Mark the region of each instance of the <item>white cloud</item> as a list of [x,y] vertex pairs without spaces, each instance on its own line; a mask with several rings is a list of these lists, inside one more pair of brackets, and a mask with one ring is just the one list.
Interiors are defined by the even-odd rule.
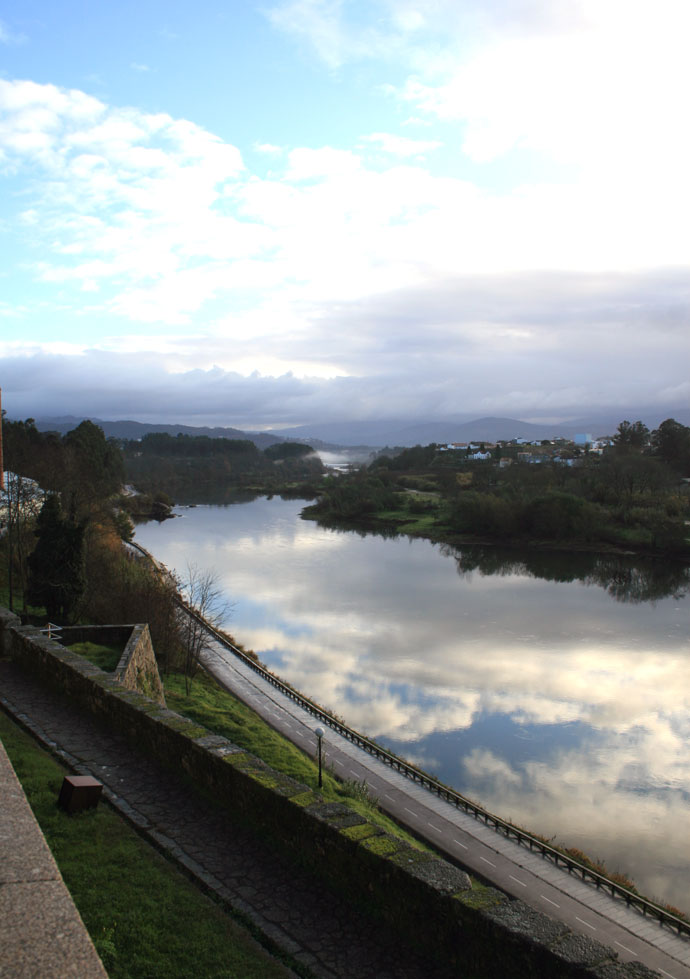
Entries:
[[26,39],[25,35],[14,32],[4,21],[0,20],[0,44],[9,45],[15,45],[24,43]]
[[528,30],[513,30],[509,19],[500,30],[487,31],[471,51],[465,51],[454,63],[446,62],[443,79],[419,72],[409,77],[400,94],[420,112],[463,124],[464,152],[479,163],[495,159],[517,149],[537,152],[552,160],[582,166],[589,184],[611,187],[622,182],[628,195],[642,178],[647,186],[655,171],[673,175],[675,194],[680,190],[680,174],[687,169],[690,139],[681,124],[690,74],[683,41],[690,26],[690,13],[685,5],[668,0],[661,9],[641,3],[623,5],[617,0],[600,0],[596,4],[584,2],[571,6],[575,18],[550,23],[542,17],[554,4],[531,4],[534,17],[527,20]]
[[[313,396],[302,389],[280,407],[280,418],[300,422],[312,411],[324,412],[347,378],[349,410],[382,414],[479,409],[488,413],[558,413],[581,405],[639,401],[669,404],[682,397],[687,382],[681,366],[688,360],[688,286],[684,204],[671,205],[674,181],[655,181],[653,195],[631,194],[629,174],[615,188],[584,179],[494,191],[457,176],[435,176],[415,156],[440,146],[438,140],[411,140],[378,130],[359,151],[332,146],[265,147],[277,169],[262,179],[248,171],[238,148],[187,120],[111,106],[86,94],[49,85],[0,80],[0,134],[5,172],[31,175],[20,198],[5,197],[7,227],[35,258],[13,267],[10,253],[5,275],[31,277],[17,310],[22,317],[71,310],[74,317],[112,323],[111,332],[133,336],[142,324],[150,337],[164,324],[181,334],[181,345],[166,348],[165,368],[179,373],[191,365],[250,375],[253,370],[277,379],[287,374],[331,380]],[[384,166],[372,145],[404,159]],[[204,342],[182,343],[191,328]]]
[[392,155],[404,157],[422,157],[441,146],[442,142],[435,140],[417,140],[388,133],[379,132],[363,137],[366,141],[377,144],[383,151]]
[[348,150],[343,150],[327,146],[316,149],[308,148],[300,148],[292,150],[289,154],[289,168],[286,175],[288,180],[297,182],[318,179],[331,179],[341,177],[352,177],[361,167],[361,160],[356,154]]
[[[274,24],[307,37],[330,65],[367,57],[380,66],[391,52],[409,70],[406,83],[387,86],[420,115],[456,128],[466,157],[478,165],[505,160],[505,174],[535,167],[542,186],[515,186],[512,194],[497,201],[498,213],[492,213],[491,200],[470,221],[475,237],[480,228],[492,227],[497,264],[514,268],[517,254],[531,267],[628,267],[688,260],[681,230],[690,220],[686,178],[690,162],[690,134],[680,122],[685,116],[685,93],[690,87],[690,67],[683,47],[690,23],[689,9],[675,0],[664,0],[661,9],[639,2],[624,5],[618,0],[582,0],[563,6],[544,1],[453,4],[441,0],[427,5],[378,3],[365,21],[355,4],[312,1],[286,3],[273,8]],[[489,260],[479,246],[480,261]]]
[[291,0],[268,10],[268,16],[273,25],[296,36],[309,41],[323,61],[330,67],[338,67],[344,60],[344,46],[342,33],[341,14],[344,0]]
[[523,781],[522,777],[504,760],[497,756],[488,749],[475,748],[463,758],[463,764],[471,777],[494,780],[506,787],[521,786]]

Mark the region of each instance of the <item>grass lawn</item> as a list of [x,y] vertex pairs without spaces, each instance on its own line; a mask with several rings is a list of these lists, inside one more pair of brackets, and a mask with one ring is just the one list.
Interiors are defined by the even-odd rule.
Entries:
[[124,646],[116,645],[107,645],[94,643],[89,641],[73,643],[69,646],[70,650],[82,656],[106,672],[112,672],[116,669],[122,654]]
[[244,928],[180,874],[175,867],[140,838],[107,804],[101,804],[98,809],[70,816],[57,808],[56,801],[65,770],[0,710],[0,737],[69,889],[111,979],[283,979],[287,974],[283,966],[255,943]]

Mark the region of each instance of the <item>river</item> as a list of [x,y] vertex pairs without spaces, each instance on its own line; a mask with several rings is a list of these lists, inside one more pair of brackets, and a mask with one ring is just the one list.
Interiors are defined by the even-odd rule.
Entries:
[[260,498],[243,504],[178,509],[176,519],[138,526],[135,539],[169,567],[183,574],[188,563],[214,570],[232,609],[226,627],[272,670],[353,726],[445,781],[476,802],[527,829],[604,861],[610,871],[626,873],[645,895],[690,911],[688,820],[690,813],[690,615],[688,570],[585,555],[503,553],[496,549],[465,548],[459,552],[425,541],[328,530],[298,517],[304,501]]

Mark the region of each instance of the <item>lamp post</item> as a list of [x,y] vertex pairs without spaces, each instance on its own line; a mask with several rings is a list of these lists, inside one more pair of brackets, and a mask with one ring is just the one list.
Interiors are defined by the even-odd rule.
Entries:
[[318,785],[320,789],[322,786],[322,739],[326,733],[322,727],[318,727],[314,730],[318,740]]

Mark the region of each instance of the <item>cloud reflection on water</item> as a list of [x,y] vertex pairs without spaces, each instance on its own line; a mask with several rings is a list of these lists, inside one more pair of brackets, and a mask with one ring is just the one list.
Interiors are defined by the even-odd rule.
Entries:
[[[141,528],[137,537],[167,564],[180,569],[189,560],[217,570],[235,607],[229,628],[280,675],[362,731],[385,742],[497,812],[533,829],[584,849],[631,873],[643,888],[689,906],[683,878],[690,869],[684,837],[690,787],[687,604],[674,596],[627,604],[614,600],[591,570],[575,581],[545,580],[512,567],[493,577],[480,570],[458,572],[454,554],[423,541],[391,540],[328,531],[297,518],[300,502],[259,500],[243,506],[189,510],[187,519]],[[634,575],[636,595],[652,581],[645,571]],[[677,846],[674,871],[665,866],[668,845]]]

